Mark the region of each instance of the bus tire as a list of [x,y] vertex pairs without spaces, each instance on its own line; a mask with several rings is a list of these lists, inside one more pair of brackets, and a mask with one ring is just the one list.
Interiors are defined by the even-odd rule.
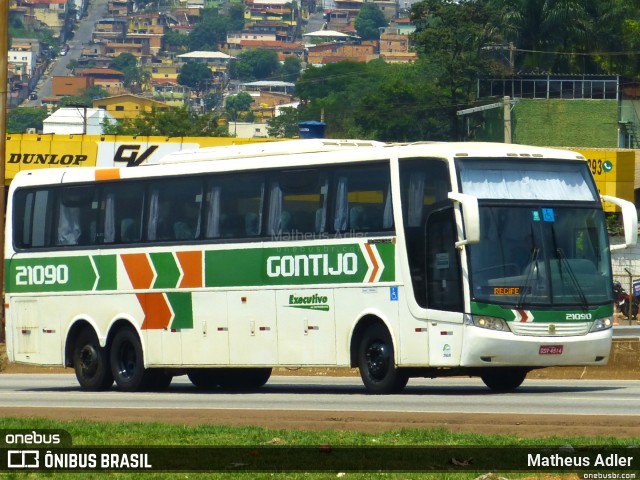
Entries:
[[199,389],[206,390],[210,390],[216,387],[220,384],[220,369],[212,368],[200,368],[187,371],[187,376],[194,386]]
[[366,329],[360,341],[358,351],[358,366],[362,380],[369,393],[376,394],[387,394],[401,392],[408,382],[408,376],[395,366],[395,357],[393,343],[387,328],[380,324],[374,324]]
[[150,369],[145,371],[144,388],[148,390],[155,391],[162,391],[167,389],[171,383],[173,379],[173,375],[169,374],[163,369]]
[[94,331],[90,328],[84,328],[77,337],[73,351],[73,364],[77,380],[83,390],[90,391],[101,391],[109,389],[112,385],[114,381],[109,364],[109,359],[106,350],[100,346],[98,339]]
[[223,370],[223,373],[220,379],[220,386],[224,388],[235,389],[254,389],[259,388],[265,385],[269,379],[272,373],[272,368],[229,368]]
[[141,343],[137,334],[131,327],[124,327],[117,332],[114,336],[110,351],[110,360],[111,370],[116,383],[120,390],[130,392],[142,390],[148,388],[151,372],[144,369],[144,361]]
[[487,370],[481,374],[481,378],[485,385],[495,392],[507,392],[515,390],[522,384],[526,377],[528,370],[523,368],[494,368]]

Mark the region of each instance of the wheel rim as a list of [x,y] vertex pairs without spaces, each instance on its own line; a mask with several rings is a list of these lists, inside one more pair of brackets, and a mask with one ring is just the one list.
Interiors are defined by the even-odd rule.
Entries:
[[94,347],[90,345],[85,345],[80,352],[79,359],[83,376],[90,378],[96,375],[99,365],[99,357],[98,353]]
[[137,366],[137,358],[135,350],[132,344],[126,342],[118,349],[118,371],[120,376],[124,379],[129,379],[133,377]]
[[388,347],[383,341],[376,341],[369,346],[366,351],[365,356],[368,371],[371,378],[377,381],[384,379],[388,371],[390,360],[390,355]]

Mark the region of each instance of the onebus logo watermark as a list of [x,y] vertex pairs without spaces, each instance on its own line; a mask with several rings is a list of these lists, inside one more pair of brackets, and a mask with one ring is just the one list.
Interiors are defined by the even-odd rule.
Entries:
[[6,454],[6,463],[0,462],[0,471],[9,470],[36,470],[40,471],[96,469],[103,470],[136,470],[153,468],[151,461],[150,453],[141,451],[132,451],[126,448],[117,450],[106,447],[104,452],[99,449],[71,448],[72,440],[70,434],[63,430],[0,430],[0,447]]
[[70,446],[72,442],[70,434],[62,430],[32,430],[28,431],[22,430],[0,430],[0,438],[2,443],[0,447],[7,448],[7,468],[12,469],[24,469],[39,468],[41,464],[41,454],[38,448],[46,448]]
[[12,430],[0,430],[2,441],[2,447],[6,448],[17,447],[31,447],[35,446],[39,447],[62,446],[71,446],[71,437],[68,432],[61,430],[40,430],[36,431]]

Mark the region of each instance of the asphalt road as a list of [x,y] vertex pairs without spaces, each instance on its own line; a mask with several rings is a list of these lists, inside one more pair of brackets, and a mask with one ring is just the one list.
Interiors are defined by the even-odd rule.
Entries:
[[183,377],[176,378],[168,391],[161,393],[123,393],[114,389],[99,393],[81,392],[72,374],[0,374],[0,417],[45,418],[61,421],[82,420],[92,422],[157,422],[191,426],[215,425],[256,426],[278,431],[305,430],[330,430],[359,431],[372,433],[404,429],[442,428],[449,431],[545,438],[558,437],[640,438],[640,417],[637,413],[640,383],[631,381],[551,380],[527,380],[516,393],[493,394],[476,379],[412,379],[402,395],[368,396],[358,379],[351,377],[273,377],[265,387],[253,393],[224,391],[200,392]]
[[527,380],[516,392],[505,394],[494,394],[477,379],[413,379],[402,394],[381,397],[368,395],[357,377],[273,377],[266,386],[253,392],[214,391],[210,392],[197,391],[185,377],[176,377],[167,392],[124,393],[114,388],[110,391],[95,393],[80,391],[74,375],[4,374],[0,376],[0,407],[29,407],[46,408],[65,407],[90,408],[183,409],[223,410],[228,409],[303,411],[331,411],[354,412],[487,413],[524,414],[637,415],[639,410],[640,383],[635,381],[560,380]]
[[52,97],[52,76],[65,76],[70,75],[70,71],[66,68],[71,60],[77,60],[81,56],[83,46],[91,44],[90,43],[96,21],[104,18],[106,14],[108,0],[90,0],[88,11],[86,16],[80,21],[74,34],[74,38],[67,42],[70,48],[66,55],[60,56],[53,60],[46,74],[40,80],[34,92],[39,97],[35,100],[28,100],[23,105],[31,107],[41,105],[41,97]]

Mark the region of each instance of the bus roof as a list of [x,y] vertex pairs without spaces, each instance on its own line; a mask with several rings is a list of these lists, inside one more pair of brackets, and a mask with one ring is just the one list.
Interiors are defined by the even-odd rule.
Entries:
[[[286,168],[348,163],[396,158],[492,158],[585,160],[581,154],[570,150],[528,146],[513,144],[467,142],[463,143],[449,142],[394,144],[364,140],[336,140],[315,139],[208,148],[169,154],[157,164],[146,166],[113,168],[95,167],[78,167],[26,170],[19,172],[11,183],[15,186],[43,184],[85,182],[100,179],[132,179],[153,176],[196,174],[210,172],[229,172],[270,168]],[[323,153],[342,151],[342,155],[327,155]],[[193,166],[185,169],[187,162]]]
[[294,140],[204,148],[185,151],[173,152],[158,160],[157,164],[183,163],[188,162],[263,157],[315,153],[339,150],[371,148],[387,148],[400,147],[408,151],[418,147],[424,153],[437,156],[454,157],[514,157],[584,159],[582,155],[569,150],[513,144],[481,142],[427,142],[405,143],[389,143],[367,140],[341,139],[306,139],[304,140]]
[[[291,155],[296,154],[322,152],[352,148],[369,147],[384,147],[387,143],[367,140],[321,139],[304,139],[298,140],[268,142],[257,144],[237,145],[203,148],[183,151],[173,152],[159,159],[156,164],[177,163],[255,157],[278,155]],[[147,165],[154,165],[150,161]]]

